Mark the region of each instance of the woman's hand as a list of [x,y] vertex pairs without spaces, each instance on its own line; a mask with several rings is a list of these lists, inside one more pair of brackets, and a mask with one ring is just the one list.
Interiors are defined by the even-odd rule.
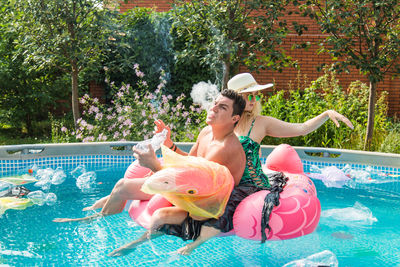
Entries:
[[340,127],[340,125],[338,121],[341,121],[346,124],[349,128],[354,129],[354,127],[352,123],[344,116],[337,112],[333,110],[327,110],[326,112],[329,118],[330,119],[334,122],[337,127]]
[[165,125],[165,124],[162,120],[158,119],[160,120],[155,120],[154,122],[156,126],[155,127],[155,133],[159,133],[163,131],[165,128],[168,131],[166,140],[164,141],[164,145],[168,147],[168,148],[172,146],[173,144],[172,140],[171,139],[171,131],[169,127]]

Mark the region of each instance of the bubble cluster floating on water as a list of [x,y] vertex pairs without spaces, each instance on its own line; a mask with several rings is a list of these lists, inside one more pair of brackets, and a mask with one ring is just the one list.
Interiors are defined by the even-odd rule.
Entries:
[[[327,219],[329,225],[344,225],[350,227],[358,227],[371,225],[378,221],[369,208],[363,205],[359,202],[355,202],[354,206],[345,208],[324,210],[321,214],[321,218]],[[325,220],[321,220],[322,222]]]
[[33,172],[34,173],[32,173],[38,181],[34,185],[34,186],[42,188],[42,190],[49,190],[52,184],[53,185],[57,185],[62,184],[65,180],[67,176],[61,167],[57,167],[55,170],[51,168],[41,169],[40,169],[35,165],[31,168]]
[[[67,179],[67,175],[61,167],[57,167],[56,169],[48,168],[40,169],[37,165],[33,165],[29,170],[30,175],[36,179],[34,185],[35,187],[39,187],[41,190],[30,191],[30,190],[24,187],[20,186],[15,187],[12,183],[6,182],[0,182],[0,197],[2,197],[1,193],[6,194],[11,190],[19,188],[23,188],[26,192],[26,197],[34,204],[41,206],[45,205],[45,204],[50,206],[55,204],[57,201],[57,195],[49,190],[54,185],[60,185]],[[96,173],[92,171],[86,171],[85,165],[80,165],[71,172],[72,177],[76,178],[76,186],[83,191],[90,189],[95,182],[96,178]],[[20,195],[20,197],[24,195]]]
[[310,178],[320,180],[323,182],[326,187],[333,187],[340,188],[344,186],[351,188],[356,188],[358,184],[378,184],[394,182],[399,181],[395,177],[387,173],[384,173],[379,171],[375,171],[372,167],[368,166],[363,170],[359,170],[352,168],[348,163],[341,169],[335,166],[330,166],[322,168],[317,167],[315,164],[310,167],[310,172],[306,174],[310,177]]
[[314,165],[312,165],[311,168],[312,173],[308,173],[310,178],[322,180],[322,182],[326,185],[324,186],[331,187],[340,188],[347,184],[351,178],[347,175],[341,170],[335,166],[331,166],[324,168],[321,169]]
[[42,206],[45,204],[49,205],[50,206],[55,204],[57,200],[57,198],[56,194],[49,192],[51,193],[44,193],[43,191],[39,190],[37,191],[33,191],[28,194],[27,197],[28,198],[35,204]]
[[69,173],[76,179],[81,175],[86,172],[86,167],[84,165],[81,165],[77,166],[74,170]]

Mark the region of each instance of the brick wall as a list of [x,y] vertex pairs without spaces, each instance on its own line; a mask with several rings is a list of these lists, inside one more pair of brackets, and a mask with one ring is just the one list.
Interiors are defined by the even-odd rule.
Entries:
[[131,0],[126,3],[127,4],[122,3],[120,7],[120,12],[124,12],[135,7],[141,7],[154,8],[157,12],[162,12],[170,10],[172,1],[168,0]]
[[104,104],[105,102],[105,92],[103,86],[99,84],[94,81],[90,81],[92,82],[89,82],[89,88],[90,96],[93,98],[98,98],[99,102]]
[[[301,36],[293,34],[288,36],[282,45],[287,52],[293,59],[298,61],[301,75],[307,75],[309,81],[314,80],[323,74],[322,72],[317,72],[316,67],[322,63],[331,64],[332,62],[328,55],[316,55],[317,46],[313,44],[309,50],[291,50],[293,44],[307,41],[314,43],[323,37],[317,24],[309,18],[305,18],[295,14],[286,18],[288,22],[294,21],[305,24],[309,27],[307,32]],[[274,71],[264,70],[259,73],[254,75],[259,83],[267,83],[275,80],[276,89],[288,89],[288,82],[296,80],[299,70],[292,68],[286,68],[281,73]],[[389,115],[400,117],[400,78],[393,79],[388,77],[378,85],[378,93],[384,90],[389,93],[388,99],[389,109]],[[151,7],[160,12],[166,11],[170,9],[171,0],[131,0],[126,4],[122,4],[120,10],[122,12],[135,7]],[[337,76],[341,84],[345,89],[353,81],[360,80],[366,83],[368,82],[365,77],[359,74],[357,70],[353,69],[349,74],[340,74]],[[241,67],[240,71],[246,71],[245,67]]]

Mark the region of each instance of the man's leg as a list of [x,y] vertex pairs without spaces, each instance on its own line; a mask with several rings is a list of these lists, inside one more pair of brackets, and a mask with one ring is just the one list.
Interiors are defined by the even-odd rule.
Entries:
[[134,179],[120,179],[114,187],[111,193],[107,199],[101,212],[86,217],[73,219],[67,218],[57,218],[52,221],[57,222],[61,222],[84,221],[90,221],[98,217],[106,216],[116,214],[122,212],[124,208],[127,201],[131,199],[140,200],[146,200],[150,199],[153,195],[145,194],[140,189],[147,178],[136,178]]
[[151,218],[150,230],[146,231],[140,238],[118,248],[107,255],[113,257],[124,256],[135,250],[137,246],[151,239],[153,239],[163,235],[163,233],[157,230],[161,225],[168,224],[181,224],[185,219],[187,215],[187,212],[180,209],[176,207],[168,207],[166,208],[162,208],[155,211]]
[[[187,218],[188,212],[181,209],[177,207],[168,207],[157,210],[153,215],[151,222],[150,233],[157,233],[157,229],[158,229],[163,225],[181,225],[185,220]],[[220,230],[211,226],[201,225],[200,233],[196,240],[177,250],[177,254],[189,255],[192,251],[205,242],[211,238],[221,233]],[[184,238],[183,235],[179,237]],[[191,227],[195,227],[193,224]]]
[[94,210],[98,209],[103,208],[109,197],[109,195],[106,196],[96,201],[93,205],[86,207],[81,210],[85,211]]
[[133,241],[118,248],[114,250],[110,253],[107,255],[110,257],[115,257],[124,256],[130,253],[135,250],[137,246],[149,240],[160,236],[164,234],[160,232],[153,233],[153,234],[148,230],[138,239]]
[[213,227],[203,225],[201,228],[200,236],[193,242],[188,244],[185,246],[177,250],[177,253],[183,255],[190,255],[192,251],[205,242],[211,238],[221,233],[221,231]]
[[182,209],[175,206],[171,206],[173,207],[169,207],[161,208],[159,209],[154,212],[151,218],[150,227],[150,232],[157,232],[160,227],[161,226],[165,224],[173,224],[180,225],[186,218],[188,214],[188,212]]

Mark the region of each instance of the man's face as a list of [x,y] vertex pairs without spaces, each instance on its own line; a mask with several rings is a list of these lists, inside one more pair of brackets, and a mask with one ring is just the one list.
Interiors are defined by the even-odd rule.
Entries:
[[234,101],[233,100],[228,98],[221,95],[220,94],[215,101],[213,106],[209,109],[207,114],[206,123],[210,125],[219,124],[229,124],[230,122],[235,123],[236,121],[236,116],[232,116],[233,110],[233,105]]

